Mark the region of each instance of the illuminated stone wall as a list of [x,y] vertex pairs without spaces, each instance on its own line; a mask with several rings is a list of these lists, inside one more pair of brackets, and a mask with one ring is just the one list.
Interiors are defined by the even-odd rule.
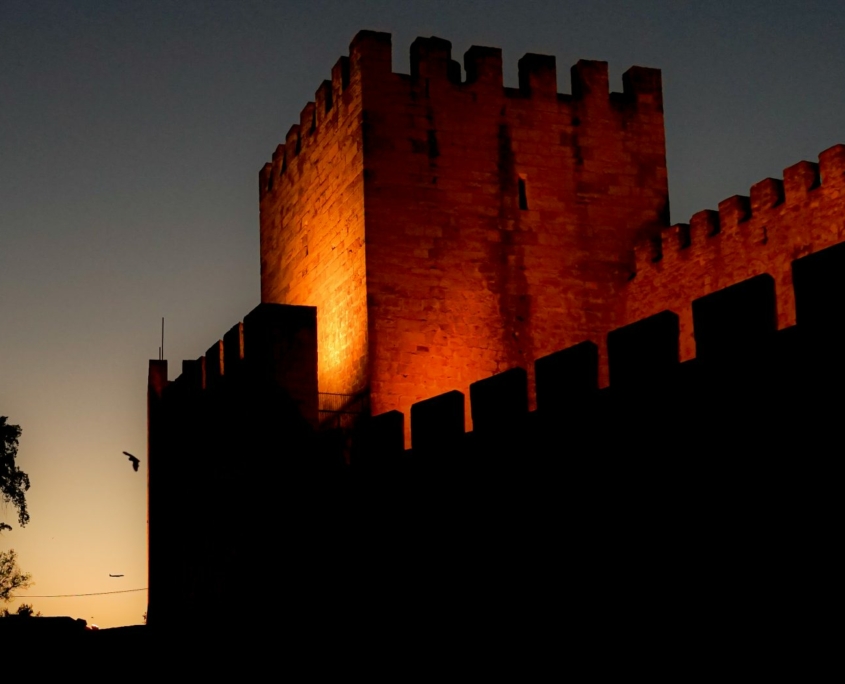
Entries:
[[315,100],[302,110],[300,124],[293,126],[260,175],[261,273],[261,302],[316,306],[318,311],[319,387],[322,392],[352,393],[367,388],[367,326],[363,199],[364,194],[362,126],[361,71],[358,61],[343,57],[333,68],[331,81],[325,81],[316,93]]
[[412,45],[410,75],[393,73],[390,35],[362,31],[352,42],[349,59],[337,63],[330,86],[324,86],[261,175],[262,301],[318,306],[320,390],[347,392],[371,388],[373,413],[408,409],[412,402],[451,389],[466,391],[471,382],[516,365],[532,368],[534,358],[589,338],[600,339],[623,318],[618,293],[633,271],[633,247],[637,237],[654,235],[667,224],[668,206],[660,71],[635,67],[625,74],[623,93],[609,93],[606,63],[580,61],[572,70],[572,94],[559,94],[554,57],[528,54],[519,61],[519,88],[503,88],[501,51],[473,46],[464,56],[465,80],[447,41],[421,38]]
[[837,145],[821,153],[818,164],[804,161],[785,169],[783,181],[770,178],[753,185],[749,196],[734,196],[720,203],[718,211],[703,211],[694,215],[689,223],[672,226],[655,238],[642,240],[636,247],[636,275],[621,293],[625,308],[625,324],[667,309],[679,314],[681,361],[695,357],[695,343],[692,321],[692,300],[763,273],[771,275],[775,282],[778,324],[781,329],[796,323],[792,268],[792,261],[842,241],[845,236],[845,145]]
[[625,74],[623,93],[609,93],[606,63],[581,61],[571,69],[571,95],[559,95],[554,57],[528,54],[519,61],[519,88],[503,88],[501,51],[473,46],[464,56],[465,82],[445,40],[417,39],[412,46],[410,76],[389,72],[389,37],[368,36],[367,50],[382,54],[376,88],[365,91],[365,199],[372,405],[375,413],[393,409],[407,411],[412,402],[455,388],[466,393],[469,383],[518,365],[532,370],[535,358],[591,337],[599,338],[619,323],[615,294],[631,274],[634,241],[641,234],[653,234],[665,224],[668,206],[660,73],[636,67]]

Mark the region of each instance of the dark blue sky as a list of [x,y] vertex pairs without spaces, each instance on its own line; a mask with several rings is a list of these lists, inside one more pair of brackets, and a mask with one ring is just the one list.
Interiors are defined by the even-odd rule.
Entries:
[[[845,139],[845,0],[683,1],[473,2],[417,0],[413,2],[131,1],[91,2],[0,0],[0,414],[24,427],[20,464],[33,476],[31,526],[4,536],[39,582],[40,593],[102,590],[105,573],[125,571],[143,583],[144,480],[118,458],[123,450],[144,454],[146,359],[157,356],[160,315],[167,316],[172,377],[182,357],[195,358],[259,301],[257,174],[358,29],[373,28],[394,34],[394,70],[407,72],[409,43],[419,34],[451,39],[457,60],[472,43],[503,48],[507,85],[516,85],[516,62],[525,51],[557,55],[559,91],[569,92],[568,68],[581,57],[609,61],[612,89],[621,90],[621,73],[634,63],[663,69],[672,219],[679,222],[733,194],[746,194],[752,184]],[[135,620],[136,604],[118,604],[110,603],[102,607],[114,624]],[[102,521],[101,506],[112,512],[109,525]]]

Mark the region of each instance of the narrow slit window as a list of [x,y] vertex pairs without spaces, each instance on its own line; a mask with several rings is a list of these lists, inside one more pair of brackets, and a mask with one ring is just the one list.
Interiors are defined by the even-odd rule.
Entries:
[[526,179],[520,176],[518,180],[519,206],[520,210],[528,210],[528,206],[526,184]]
[[437,139],[435,130],[429,130],[427,133],[428,155],[430,159],[434,159],[439,157],[439,151]]

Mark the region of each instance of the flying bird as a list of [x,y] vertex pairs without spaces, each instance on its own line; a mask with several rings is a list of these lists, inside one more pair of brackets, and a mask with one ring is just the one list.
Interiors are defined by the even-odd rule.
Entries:
[[134,471],[138,472],[140,460],[131,454],[124,451],[123,454],[126,455],[132,464]]
[[122,574],[109,574],[109,577],[114,578],[120,578],[125,576]]

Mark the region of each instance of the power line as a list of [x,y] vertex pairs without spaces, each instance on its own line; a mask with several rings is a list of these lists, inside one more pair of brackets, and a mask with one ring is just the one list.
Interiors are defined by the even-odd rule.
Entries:
[[29,595],[12,597],[12,599],[45,598],[81,597],[128,593],[144,591],[148,588],[139,588],[135,589],[114,591],[77,594],[49,595]]

